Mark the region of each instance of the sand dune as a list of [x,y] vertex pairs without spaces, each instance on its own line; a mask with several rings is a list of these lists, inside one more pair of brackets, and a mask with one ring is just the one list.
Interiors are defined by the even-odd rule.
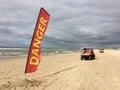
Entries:
[[80,54],[78,53],[60,54],[56,55],[42,56],[42,59],[37,71],[34,73],[29,74],[25,75],[24,72],[26,62],[27,58],[26,57],[22,58],[12,58],[0,60],[0,90],[120,90],[120,51],[114,50],[105,50],[105,53],[99,53],[99,51],[97,50],[95,51],[96,55],[96,59],[95,60],[87,61],[85,60],[81,61],[80,58]]

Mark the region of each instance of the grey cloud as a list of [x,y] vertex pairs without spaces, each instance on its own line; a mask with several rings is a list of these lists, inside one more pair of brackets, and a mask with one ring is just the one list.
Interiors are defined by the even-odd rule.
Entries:
[[[2,37],[2,39],[0,36],[0,40],[1,42],[3,38],[7,41],[8,39],[4,37],[8,32],[9,34],[9,39],[10,39],[12,43],[17,42],[16,38],[20,41],[20,45],[24,45],[28,46],[30,42],[32,36],[36,21],[38,13],[39,13],[39,9],[41,6],[45,8],[50,14],[51,16],[50,20],[42,45],[48,47],[70,47],[72,48],[79,47],[77,48],[84,47],[113,47],[115,46],[118,47],[120,43],[120,36],[119,38],[120,32],[120,4],[119,6],[120,1],[118,0],[101,0],[103,1],[97,0],[75,0],[77,1],[69,0],[70,1],[64,0],[58,0],[57,2],[50,0],[41,1],[37,0],[36,1],[30,0],[25,0],[27,1],[22,0],[18,0],[17,3],[15,0],[11,1],[10,0],[6,1],[5,0],[1,0],[0,7],[0,9],[2,13],[0,13],[0,30]],[[23,44],[26,43],[27,41],[27,44]],[[4,43],[1,44],[4,45]]]

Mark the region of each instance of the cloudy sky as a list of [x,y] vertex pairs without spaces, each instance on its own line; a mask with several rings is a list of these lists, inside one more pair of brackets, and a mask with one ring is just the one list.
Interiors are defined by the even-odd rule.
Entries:
[[120,47],[120,0],[56,0],[6,0],[0,0],[0,46],[3,47],[29,47],[37,19],[40,8],[42,7],[47,10],[47,11],[51,16],[48,27],[43,40],[42,45],[44,47],[62,47],[66,48],[67,47],[71,48],[90,47]]

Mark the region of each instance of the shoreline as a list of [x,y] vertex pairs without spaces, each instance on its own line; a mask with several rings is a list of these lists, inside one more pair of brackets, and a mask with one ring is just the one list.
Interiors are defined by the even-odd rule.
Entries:
[[[27,59],[27,56],[13,56],[9,57],[10,56],[6,57],[0,57],[0,61],[13,60],[14,60],[25,58]],[[18,59],[16,59],[16,58],[17,58]]]
[[[44,56],[51,56],[55,55],[64,54],[74,53],[78,53],[78,50],[77,52],[71,51],[64,51],[66,52],[62,52],[58,53],[60,52],[48,53],[41,53],[42,58]],[[20,55],[16,56],[0,56],[0,60],[3,59],[8,59],[21,58],[27,58],[28,56],[29,55],[24,55],[18,56]]]

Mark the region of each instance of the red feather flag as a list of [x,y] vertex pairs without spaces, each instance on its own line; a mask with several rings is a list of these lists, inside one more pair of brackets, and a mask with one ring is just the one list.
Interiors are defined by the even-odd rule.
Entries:
[[45,10],[46,9],[41,8],[40,11],[36,25],[32,39],[30,47],[27,61],[26,65],[25,74],[27,73],[31,73],[36,71],[41,59],[41,46],[40,48],[41,44],[41,43],[45,33],[49,20],[50,16]]

